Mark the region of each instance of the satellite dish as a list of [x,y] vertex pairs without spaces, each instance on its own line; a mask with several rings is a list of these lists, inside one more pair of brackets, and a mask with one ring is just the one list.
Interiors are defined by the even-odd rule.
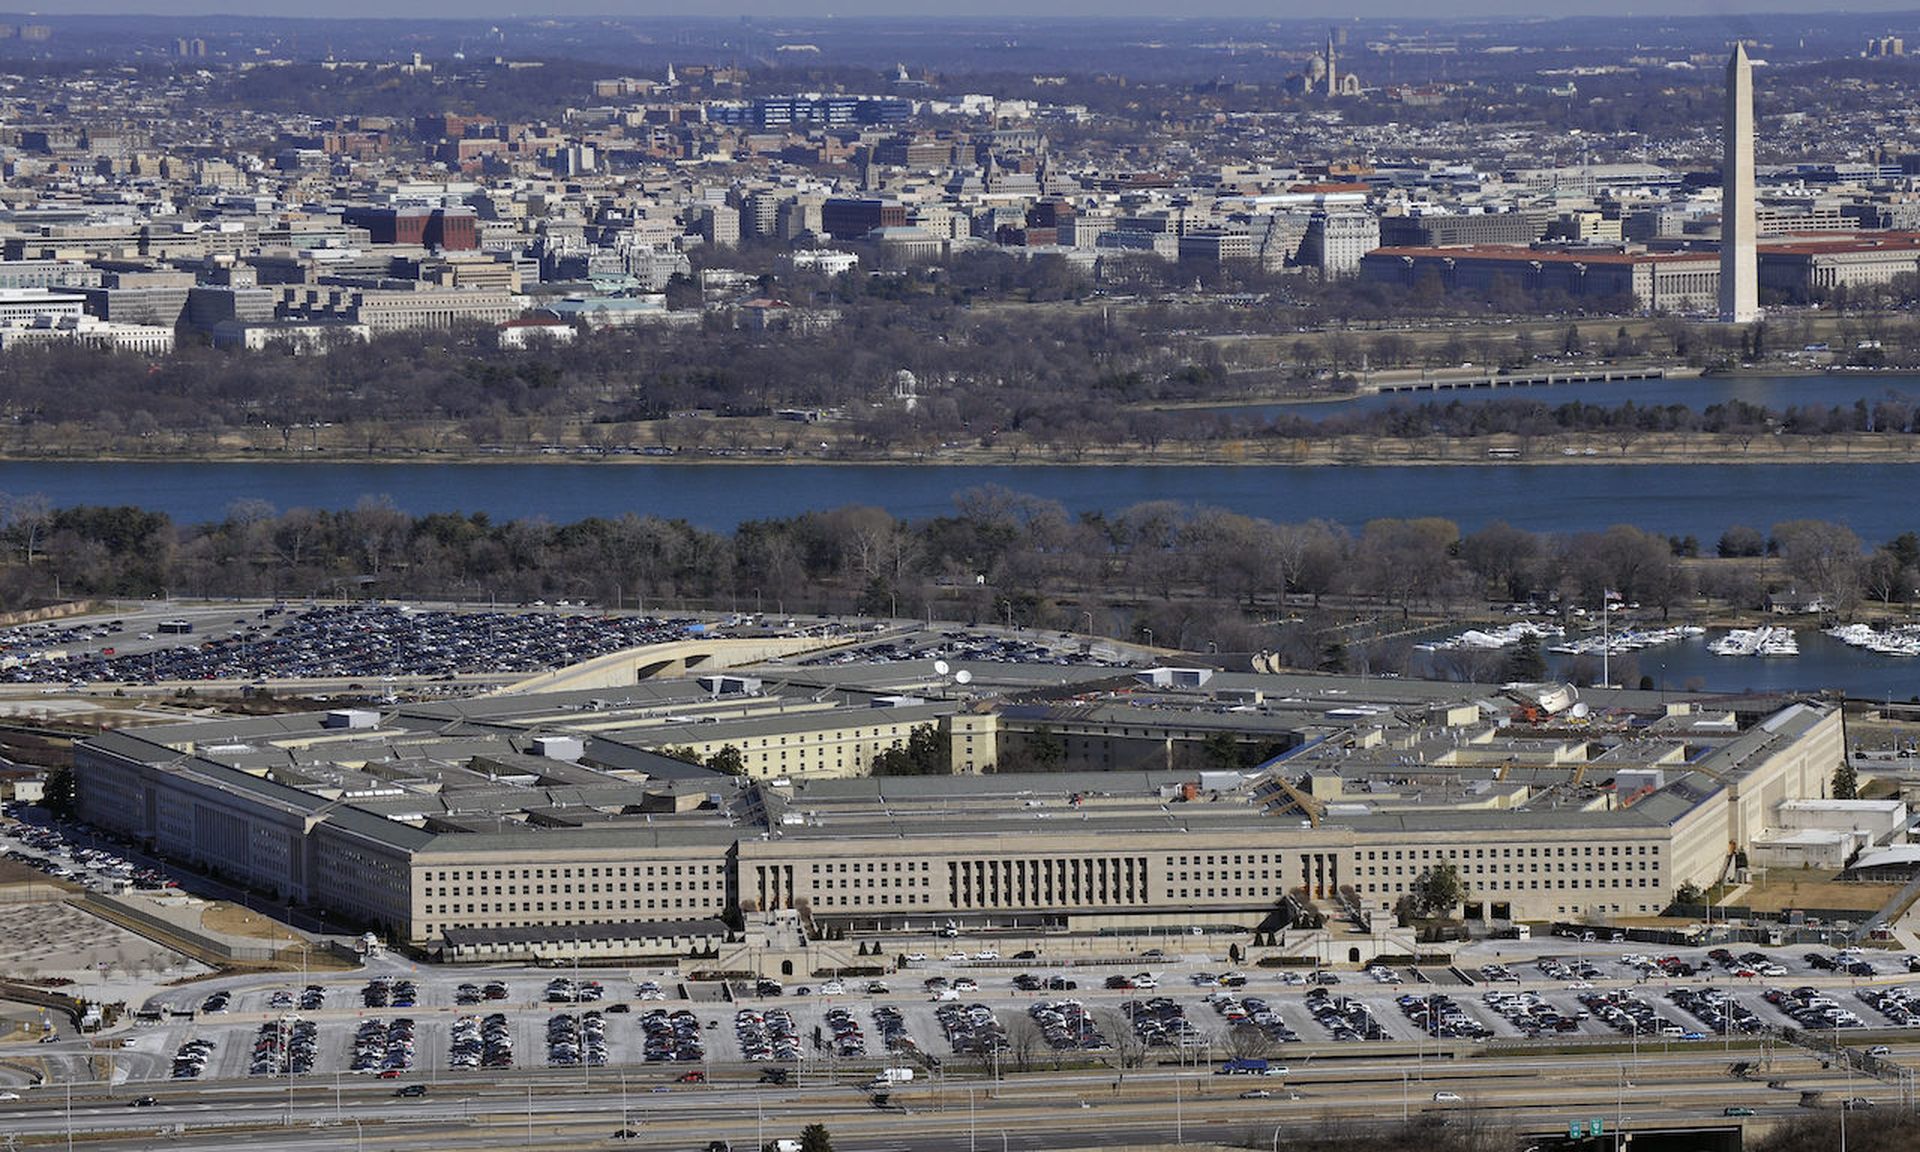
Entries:
[[969,670],[962,669],[954,675],[955,682],[962,685],[971,683],[973,676]]
[[945,677],[950,670],[950,665],[944,660],[936,660],[933,666],[937,675]]
[[1590,706],[1585,702],[1579,702],[1574,705],[1571,710],[1571,714],[1576,718],[1586,718],[1590,713]]

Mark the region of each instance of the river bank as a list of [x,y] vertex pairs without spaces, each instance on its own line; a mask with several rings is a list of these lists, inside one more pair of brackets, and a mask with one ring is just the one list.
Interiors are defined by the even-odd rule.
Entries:
[[0,462],[239,465],[534,465],[624,467],[772,465],[882,467],[937,465],[971,467],[1019,465],[1172,468],[1196,466],[1559,466],[1597,463],[1624,464],[1710,463],[1728,465],[1871,463],[1920,464],[1920,435],[1861,433],[1829,436],[1698,434],[1610,435],[1574,432],[1527,438],[1513,436],[1397,438],[1385,437],[1237,437],[1197,444],[1163,444],[1151,450],[1134,445],[1103,445],[1080,448],[955,446],[929,450],[817,450],[701,448],[667,453],[577,446],[511,449],[340,449],[336,450],[210,449],[155,452],[0,450]]

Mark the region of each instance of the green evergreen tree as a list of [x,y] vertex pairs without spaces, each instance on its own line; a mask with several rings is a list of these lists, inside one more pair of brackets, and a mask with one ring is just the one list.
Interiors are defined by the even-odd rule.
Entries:
[[1832,777],[1830,790],[1832,799],[1843,800],[1857,799],[1858,793],[1858,781],[1857,774],[1850,762],[1844,761],[1835,769]]
[[42,806],[54,815],[63,819],[72,818],[76,813],[76,801],[75,782],[71,768],[62,766],[51,769],[44,781]]
[[1522,636],[1506,660],[1503,678],[1510,682],[1538,682],[1546,676],[1547,668],[1539,637],[1531,634]]
[[818,1123],[808,1124],[802,1131],[800,1139],[802,1152],[833,1152],[830,1135],[826,1127]]

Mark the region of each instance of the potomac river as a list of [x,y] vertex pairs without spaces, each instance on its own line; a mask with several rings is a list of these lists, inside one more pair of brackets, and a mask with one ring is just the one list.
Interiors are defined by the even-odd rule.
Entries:
[[632,513],[684,519],[703,527],[728,531],[741,522],[851,504],[876,505],[903,519],[950,514],[956,492],[988,484],[1059,502],[1070,512],[1112,512],[1153,499],[1208,505],[1281,522],[1321,518],[1355,528],[1376,517],[1446,516],[1469,532],[1497,519],[1534,531],[1582,532],[1624,523],[1668,535],[1694,535],[1709,549],[1728,526],[1741,523],[1762,530],[1788,519],[1812,518],[1846,522],[1870,545],[1920,527],[1920,509],[1908,503],[1920,479],[1920,464],[1838,463],[1747,465],[1622,464],[1353,466],[868,465],[712,463],[161,463],[0,462],[0,493],[46,495],[54,505],[134,504],[189,523],[220,520],[237,499],[260,499],[276,508],[347,508],[364,498],[386,498],[405,513],[484,512],[496,520],[542,515],[555,522]]

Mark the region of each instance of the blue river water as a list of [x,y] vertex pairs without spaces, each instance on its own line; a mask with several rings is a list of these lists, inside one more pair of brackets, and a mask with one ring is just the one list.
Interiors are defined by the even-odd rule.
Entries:
[[872,504],[909,519],[952,513],[956,492],[989,484],[1060,502],[1072,513],[1116,511],[1141,502],[1164,499],[1220,507],[1281,522],[1322,518],[1356,528],[1379,517],[1441,516],[1470,531],[1498,519],[1533,531],[1581,532],[1624,523],[1669,535],[1694,535],[1708,546],[1731,524],[1765,529],[1787,519],[1818,518],[1844,522],[1870,543],[1920,528],[1920,509],[1909,502],[1920,478],[1920,464],[1844,463],[1733,466],[1670,464],[1481,465],[1396,467],[1172,466],[681,464],[475,464],[0,462],[0,494],[43,493],[55,504],[135,504],[189,523],[217,520],[240,498],[261,499],[276,508],[349,508],[363,498],[387,498],[406,513],[484,512],[497,520],[542,515],[555,522],[632,513],[684,519],[710,529],[729,530],[741,522],[851,504]]
[[[1920,695],[1920,659],[1884,656],[1843,644],[1811,627],[1797,630],[1798,657],[1735,657],[1714,655],[1707,646],[1721,631],[1616,657],[1608,671],[1613,681],[1632,688],[1648,677],[1653,688],[1666,691],[1769,692],[1839,689],[1858,699],[1908,701]],[[1548,653],[1549,674],[1568,679],[1574,660],[1580,659],[1590,676],[1600,671],[1598,657],[1580,658]]]

